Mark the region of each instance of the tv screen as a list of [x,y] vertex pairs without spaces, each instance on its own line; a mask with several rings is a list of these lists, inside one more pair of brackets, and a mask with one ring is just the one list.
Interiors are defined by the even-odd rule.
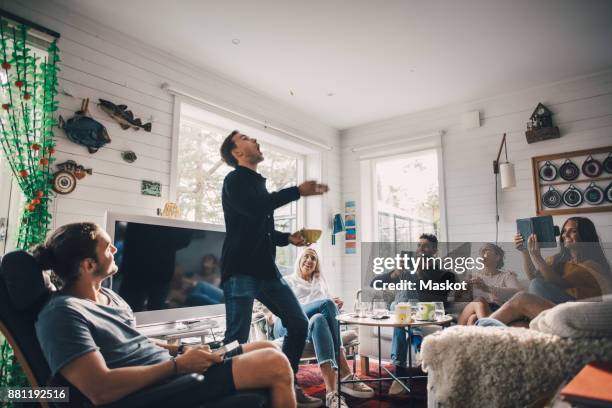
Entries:
[[224,303],[223,294],[220,288],[220,273],[221,253],[225,232],[210,230],[116,220],[114,224],[114,245],[118,248],[114,258],[119,270],[112,278],[112,289],[120,295],[131,307],[136,312],[141,312],[199,306],[205,306]]

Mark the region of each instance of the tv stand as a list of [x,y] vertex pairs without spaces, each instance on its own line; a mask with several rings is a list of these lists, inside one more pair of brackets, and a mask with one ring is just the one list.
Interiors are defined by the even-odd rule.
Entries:
[[139,329],[144,335],[166,341],[170,344],[178,344],[182,338],[195,337],[201,337],[201,343],[204,344],[217,340],[218,336],[222,339],[224,330],[219,319],[224,319],[224,316],[208,317],[200,320],[185,322],[178,322],[150,327],[144,327]]

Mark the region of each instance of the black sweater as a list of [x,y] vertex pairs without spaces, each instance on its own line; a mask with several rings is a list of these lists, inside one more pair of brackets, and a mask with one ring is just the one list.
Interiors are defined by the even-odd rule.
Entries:
[[288,238],[290,234],[276,231],[274,227],[274,210],[288,203],[300,199],[298,187],[292,187],[269,193],[266,188],[265,183],[266,179],[256,172],[245,167],[239,166],[226,176],[223,184],[222,201],[226,230],[226,237],[223,246],[221,268],[223,281],[236,274],[250,275],[260,279],[277,278],[281,276],[275,262],[276,246],[288,246]]

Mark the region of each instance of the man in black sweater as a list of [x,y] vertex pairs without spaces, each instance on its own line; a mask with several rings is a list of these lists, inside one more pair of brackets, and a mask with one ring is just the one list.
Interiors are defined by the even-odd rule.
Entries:
[[[222,199],[226,230],[226,236],[222,252],[221,270],[226,309],[226,329],[224,342],[228,343],[237,340],[242,344],[248,340],[254,298],[259,300],[273,313],[278,316],[288,331],[283,343],[283,348],[296,374],[308,331],[308,321],[296,297],[282,278],[275,262],[276,247],[289,245],[302,246],[309,245],[299,231],[292,234],[275,231],[273,214],[274,210],[303,196],[320,195],[328,191],[328,186],[311,181],[307,181],[297,186],[270,193],[266,189],[264,177],[257,173],[257,165],[264,159],[257,140],[234,130],[224,141],[221,147],[221,156],[226,163],[235,169],[226,176],[223,186]],[[296,396],[299,407],[317,407],[322,405],[321,400],[304,395],[300,388],[296,386]]]

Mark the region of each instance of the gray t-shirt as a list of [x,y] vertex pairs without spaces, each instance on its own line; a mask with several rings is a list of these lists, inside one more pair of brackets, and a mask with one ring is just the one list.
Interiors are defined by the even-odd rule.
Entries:
[[127,303],[113,291],[102,288],[103,293],[111,299],[110,305],[101,305],[89,300],[59,293],[54,295],[39,314],[35,327],[42,350],[53,375],[57,374],[63,367],[74,359],[92,351],[99,351],[109,368],[150,365],[166,361],[171,358],[169,352],[156,344],[136,330],[133,312]]

